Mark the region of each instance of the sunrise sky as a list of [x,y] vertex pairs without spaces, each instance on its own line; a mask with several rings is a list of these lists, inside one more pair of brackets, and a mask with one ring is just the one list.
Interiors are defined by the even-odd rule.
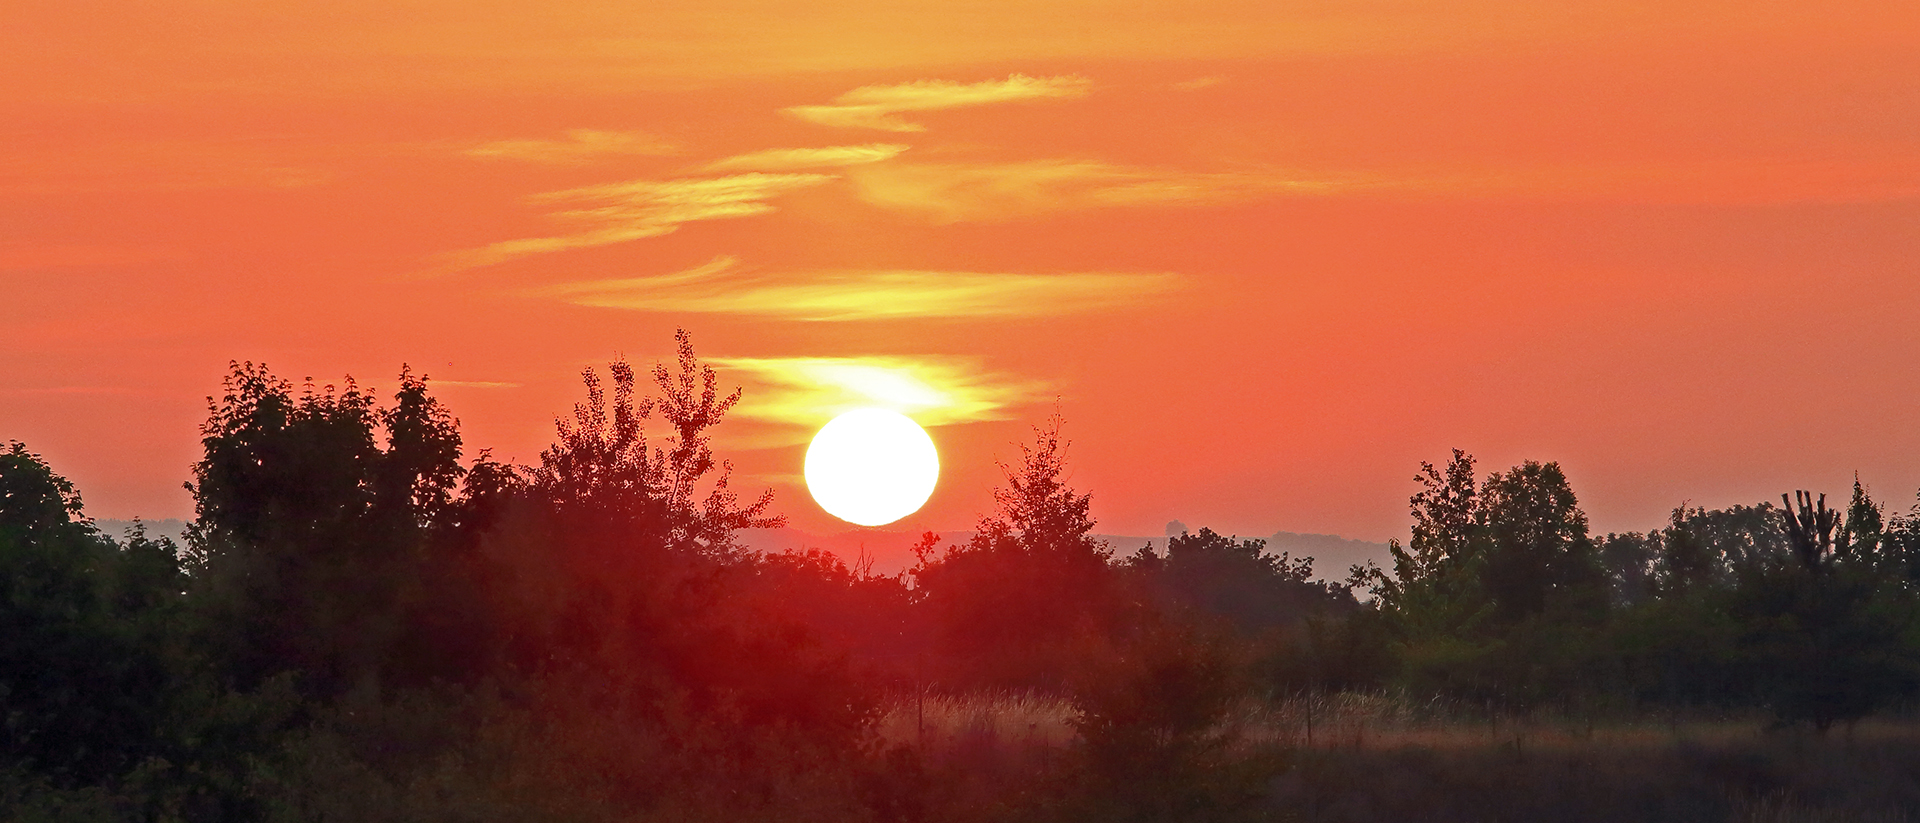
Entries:
[[670,355],[677,326],[746,398],[717,445],[748,491],[772,485],[796,527],[834,529],[798,484],[804,440],[837,410],[873,402],[901,409],[931,428],[948,473],[910,528],[969,528],[1030,423],[1063,414],[1076,486],[1092,492],[1102,532],[1155,535],[1170,518],[1236,533],[1323,532],[1375,540],[1404,535],[1414,471],[1458,445],[1495,470],[1525,459],[1560,460],[1599,531],[1652,528],[1675,506],[1753,503],[1799,487],[1843,495],[1855,472],[1898,511],[1920,487],[1920,8],[1909,2],[1542,3],[1537,0],[878,2],[408,0],[92,2],[16,3],[0,27],[0,438],[22,439],[79,484],[95,517],[190,517],[186,480],[207,406],[230,360],[264,361],[283,377],[336,381],[347,373],[389,395],[402,362],[428,374],[473,448],[531,462],[580,392],[579,369],[621,355],[644,364]]

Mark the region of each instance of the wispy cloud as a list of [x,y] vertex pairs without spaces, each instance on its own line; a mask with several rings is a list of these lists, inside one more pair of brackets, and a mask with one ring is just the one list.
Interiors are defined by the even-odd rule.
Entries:
[[1020,162],[919,164],[897,163],[848,173],[861,200],[883,208],[920,213],[940,222],[992,221],[1065,210],[1144,205],[1201,206],[1238,202],[1282,194],[1321,194],[1348,184],[1277,171],[1196,172],[1125,166],[1086,160],[1046,159]]
[[534,291],[536,295],[560,297],[575,302],[573,298],[625,291],[647,291],[681,287],[712,280],[718,275],[735,270],[739,264],[738,258],[730,255],[721,255],[701,265],[677,272],[628,278],[607,279],[557,285]]
[[482,389],[497,389],[520,388],[523,384],[517,382],[493,381],[441,380],[437,379],[430,382],[433,387],[448,387]]
[[581,165],[608,157],[673,155],[679,152],[678,146],[646,132],[576,129],[565,132],[565,139],[511,139],[485,143],[470,147],[463,153],[469,156],[557,165]]
[[659,181],[639,180],[570,189],[535,196],[533,202],[573,206],[552,212],[551,217],[577,227],[568,233],[503,241],[445,256],[446,269],[457,270],[489,265],[534,254],[600,246],[667,234],[688,222],[746,217],[776,211],[770,200],[782,194],[833,180],[832,175],[799,173],[789,174],[750,173],[713,178],[683,178]]
[[889,408],[912,417],[923,425],[935,426],[1012,418],[1016,408],[1046,398],[1047,384],[987,370],[974,358],[929,356],[872,356],[856,357],[722,358],[713,361],[720,369],[746,372],[753,386],[744,395],[738,414],[762,420],[812,428],[847,410],[865,407]]
[[898,132],[925,132],[925,126],[896,116],[902,112],[927,111],[1010,102],[1084,97],[1092,87],[1089,79],[1077,76],[1033,77],[1014,73],[1004,80],[991,80],[968,84],[942,80],[921,80],[902,84],[864,86],[842,94],[830,104],[789,107],[785,111],[803,120],[826,126],[864,128]]
[[769,276],[740,271],[734,258],[724,257],[687,271],[657,276],[580,282],[551,287],[541,293],[579,305],[642,311],[724,313],[814,321],[883,320],[928,317],[1016,317],[1054,315],[1103,310],[1133,304],[1179,287],[1180,276],[1168,273],[1089,272],[1049,274],[895,270],[855,270]]
[[859,145],[804,148],[771,149],[734,156],[713,162],[704,167],[706,171],[755,171],[772,172],[841,167],[881,162],[895,157],[910,147],[902,144],[867,144]]
[[1173,89],[1184,91],[1196,91],[1220,85],[1226,82],[1226,77],[1217,75],[1210,75],[1170,84]]
[[1673,162],[1563,165],[1514,165],[1502,168],[1468,168],[1384,178],[1372,188],[1381,194],[1407,199],[1455,198],[1489,200],[1590,201],[1729,204],[1836,203],[1910,199],[1920,196],[1920,163],[1908,158],[1866,158],[1841,161],[1776,158],[1729,157],[1681,163]]

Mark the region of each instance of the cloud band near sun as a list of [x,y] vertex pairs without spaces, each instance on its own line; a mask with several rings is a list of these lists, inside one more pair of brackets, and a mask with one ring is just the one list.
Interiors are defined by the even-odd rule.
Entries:
[[771,149],[732,156],[708,164],[703,168],[708,171],[751,171],[774,172],[851,166],[882,162],[893,158],[910,148],[903,144],[876,144],[801,148]]
[[965,163],[897,163],[851,171],[847,176],[859,198],[870,205],[892,211],[917,214],[936,222],[1003,221],[1056,212],[1115,207],[1205,207],[1290,195],[1322,195],[1356,186],[1354,182],[1317,179],[1289,170],[1199,172],[1120,165],[1090,160],[1042,159],[1025,161]]
[[960,357],[871,356],[845,357],[718,358],[712,362],[730,377],[744,376],[749,384],[737,413],[744,417],[811,430],[842,412],[857,408],[880,407],[904,413],[927,427],[1013,418],[1017,408],[1046,398],[1047,384],[990,371],[976,359]]
[[600,246],[667,234],[688,222],[748,217],[775,211],[770,200],[785,193],[816,186],[835,178],[831,175],[811,173],[776,174],[755,172],[712,178],[684,178],[664,180],[637,180],[569,189],[538,195],[532,201],[570,206],[551,213],[552,218],[575,227],[573,231],[555,235],[502,241],[448,255],[445,260],[447,270],[459,270],[495,264],[534,254]]
[[464,154],[473,157],[507,160],[553,165],[580,165],[608,157],[673,155],[680,150],[676,145],[646,132],[575,129],[565,132],[565,139],[510,139],[479,144],[465,150]]
[[642,311],[720,313],[816,321],[881,320],[934,317],[957,318],[1017,317],[1065,314],[1112,309],[1137,303],[1179,287],[1181,277],[1170,273],[1089,272],[1046,274],[902,270],[856,270],[772,276],[739,272],[733,258],[723,257],[695,269],[660,276],[579,282],[552,287],[540,292],[578,305]]
[[831,104],[794,106],[784,111],[802,120],[825,126],[874,129],[895,132],[922,132],[926,126],[897,116],[903,112],[928,111],[1011,102],[1084,97],[1092,87],[1089,79],[1077,76],[1034,77],[1015,73],[1004,80],[991,80],[968,84],[942,80],[921,80],[902,84],[865,86],[840,94]]

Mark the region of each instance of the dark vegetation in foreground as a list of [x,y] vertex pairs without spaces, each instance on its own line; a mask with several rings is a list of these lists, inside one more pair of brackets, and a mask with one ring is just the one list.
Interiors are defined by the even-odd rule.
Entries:
[[353,384],[300,391],[258,366],[236,364],[204,427],[204,458],[192,468],[197,517],[184,547],[134,531],[116,541],[91,527],[73,487],[17,442],[0,456],[0,818],[14,820],[261,821],[1900,820],[1920,805],[1920,735],[1907,719],[1920,672],[1920,515],[1887,516],[1858,484],[1843,511],[1808,496],[1725,510],[1677,509],[1664,529],[1593,537],[1558,465],[1530,463],[1480,478],[1467,454],[1421,470],[1411,540],[1394,546],[1394,569],[1356,569],[1345,583],[1316,582],[1310,563],[1204,529],[1124,554],[1090,539],[1089,497],[1066,487],[1058,420],[1038,430],[966,545],[922,539],[917,566],[899,577],[867,576],[820,552],[757,555],[737,546],[737,531],[778,525],[767,496],[743,502],[707,437],[733,404],[682,337],[678,369],[655,368],[656,396],[640,397],[632,369],[616,362],[609,388],[589,369],[586,396],[535,467],[464,459],[456,420],[406,371],[389,405]]

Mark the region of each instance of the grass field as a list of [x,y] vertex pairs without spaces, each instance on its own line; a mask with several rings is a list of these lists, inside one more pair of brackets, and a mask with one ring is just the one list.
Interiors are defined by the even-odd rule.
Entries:
[[[1909,716],[1878,717],[1820,735],[1806,729],[1770,729],[1765,716],[1708,713],[1581,717],[1541,712],[1524,715],[1375,694],[1330,694],[1245,705],[1228,720],[1237,751],[1246,756],[1269,755],[1275,765],[1235,818],[1366,823],[1381,821],[1733,821],[1743,823],[1920,821],[1920,719]],[[1014,776],[1034,775],[1073,761],[1076,745],[1073,708],[1063,700],[1027,694],[910,697],[894,702],[878,725],[884,742],[919,750],[928,762],[954,770]]]

